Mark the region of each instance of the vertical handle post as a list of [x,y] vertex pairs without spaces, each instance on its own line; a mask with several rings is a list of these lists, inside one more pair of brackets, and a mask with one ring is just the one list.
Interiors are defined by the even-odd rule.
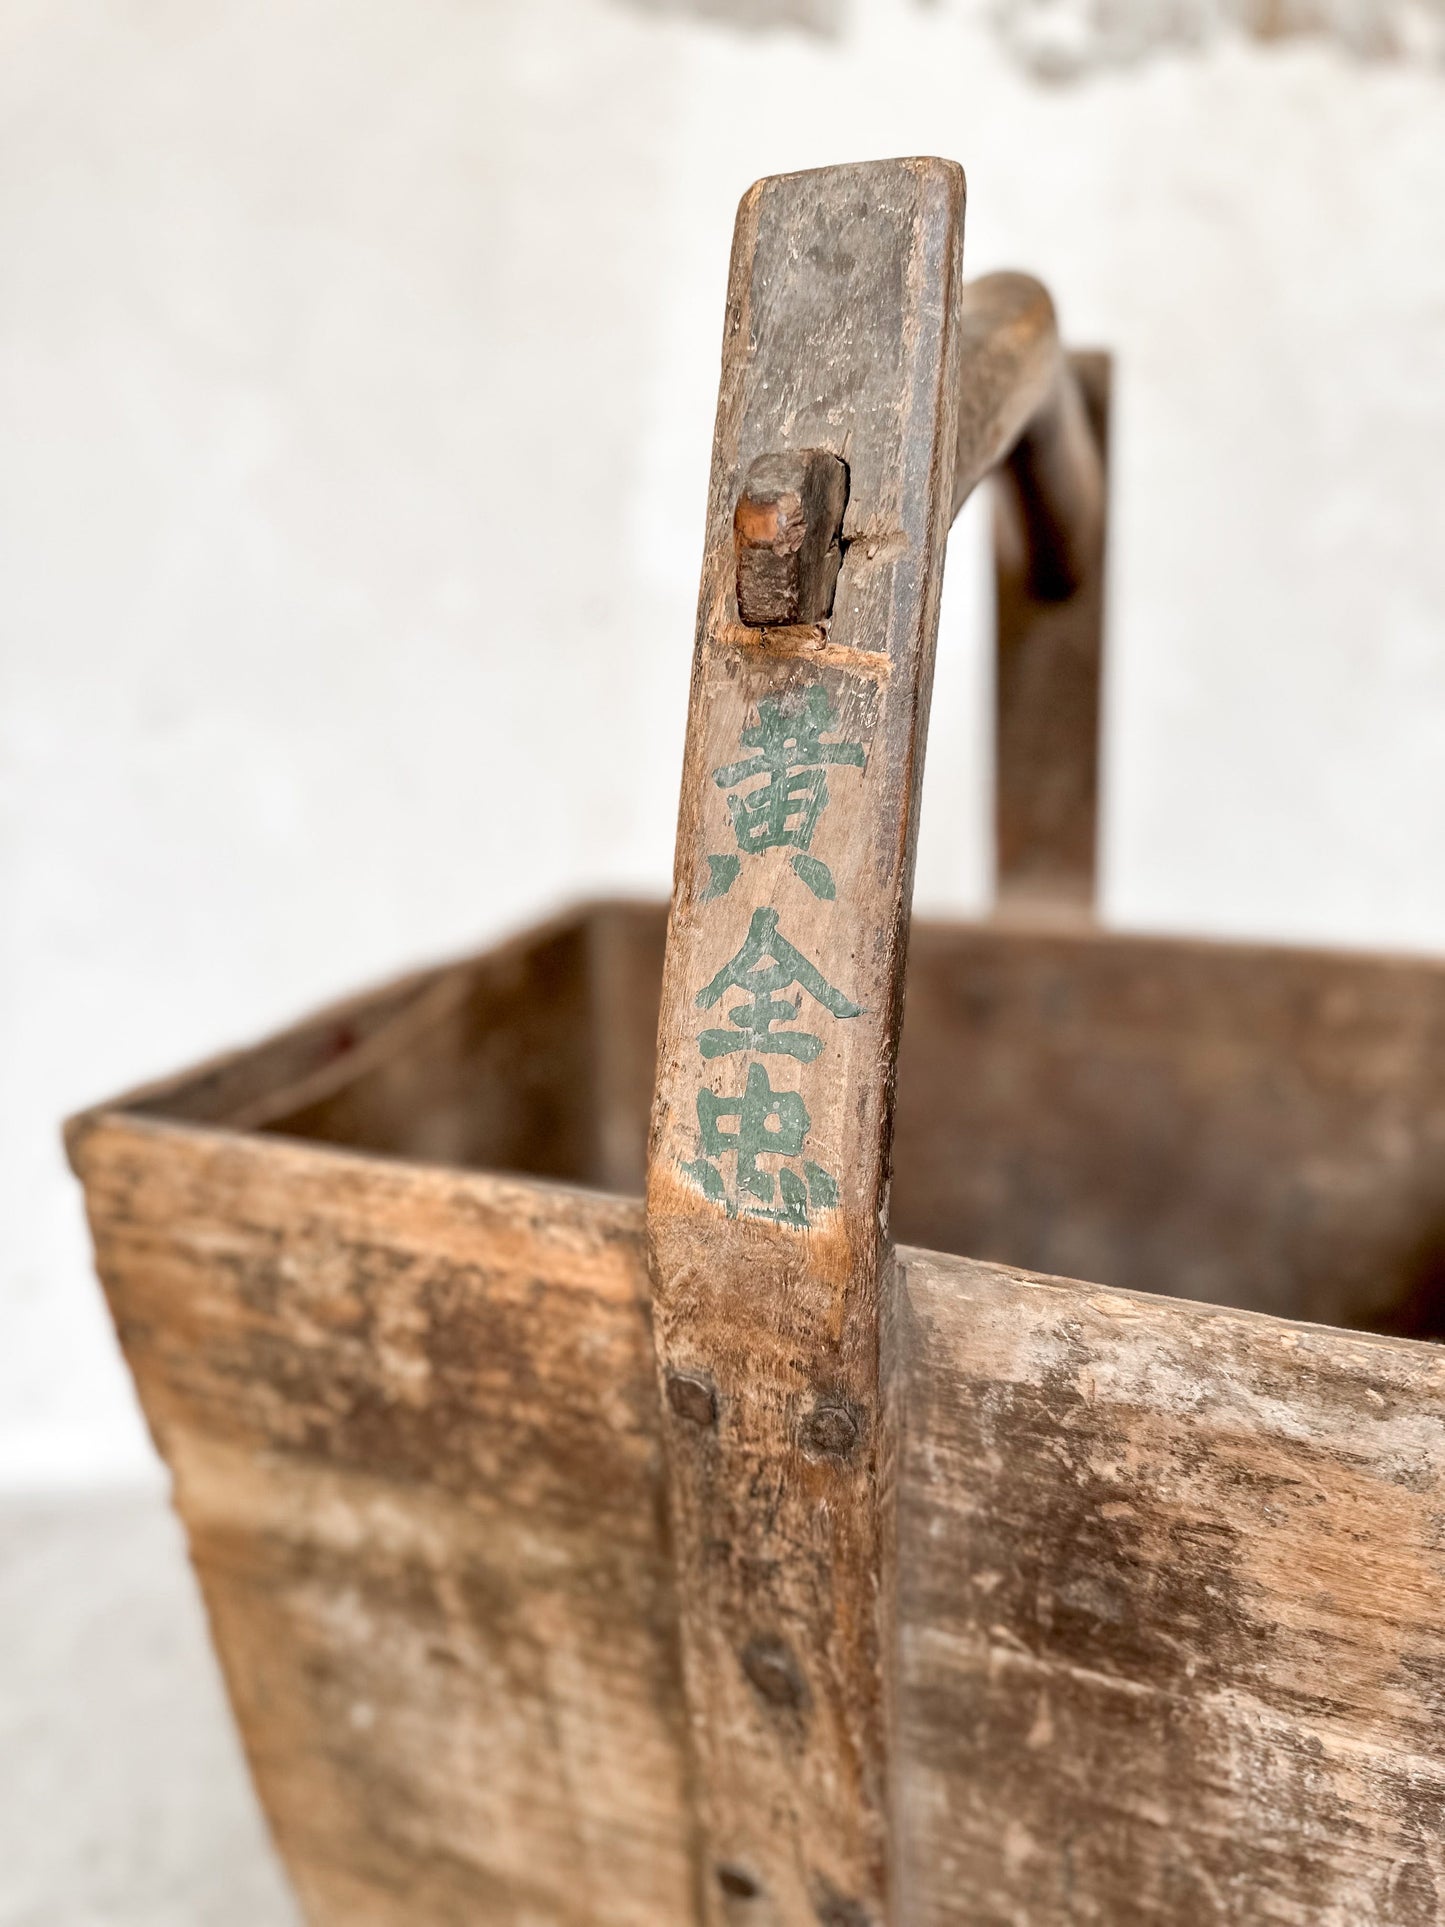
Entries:
[[983,474],[1005,462],[1028,619],[1036,605],[1095,611],[1102,544],[1102,471],[1046,292],[1020,274],[962,286],[963,174],[942,160],[904,160],[767,179],[743,199],[734,240],[664,981],[647,1196],[654,1318],[701,1846],[700,1912],[708,1927],[899,1927],[902,1905],[890,1852],[896,1425],[892,1370],[894,1305],[887,1208],[894,1085],[923,754],[947,527]]
[[[741,203],[733,253],[665,975],[647,1204],[656,1336],[702,1845],[702,1912],[706,1922],[879,1927],[891,1920],[888,1855],[892,1440],[889,1381],[888,1151],[924,725],[955,471],[964,182],[952,163],[908,159],[764,180]],[[841,530],[819,526],[841,507]]]

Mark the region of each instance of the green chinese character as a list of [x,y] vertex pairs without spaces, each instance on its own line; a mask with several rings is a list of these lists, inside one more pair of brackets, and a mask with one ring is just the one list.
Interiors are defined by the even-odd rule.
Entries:
[[[806,854],[828,795],[826,768],[830,763],[863,767],[866,753],[858,741],[823,742],[823,732],[838,727],[824,687],[816,683],[801,691],[759,701],[757,723],[741,731],[741,743],[756,753],[714,771],[714,782],[722,788],[762,781],[728,795],[727,804],[738,847],[748,855],[779,847],[793,848],[792,868],[818,898],[832,899],[837,891],[828,865]],[[728,860],[709,857],[712,873],[706,896],[724,895],[737,871],[723,867]]]
[[746,992],[746,1000],[727,1013],[734,1030],[707,1029],[698,1036],[703,1057],[712,1058],[746,1050],[790,1055],[802,1062],[812,1062],[823,1048],[820,1037],[800,1031],[774,1031],[773,1025],[792,1023],[799,1015],[802,998],[777,995],[796,984],[836,1018],[851,1018],[860,1014],[860,1007],[829,985],[817,968],[779,934],[777,910],[765,906],[754,911],[745,943],[696,997],[698,1008],[712,1008],[730,987]]
[[[759,1166],[759,1157],[799,1158],[812,1122],[799,1092],[773,1089],[764,1066],[751,1065],[743,1096],[725,1099],[704,1088],[696,1097],[702,1154],[681,1167],[711,1201],[725,1205],[731,1218],[739,1213],[800,1227],[808,1225],[808,1205],[821,1209],[836,1206],[839,1194],[835,1179],[811,1160],[803,1159],[803,1176],[783,1167],[776,1174]],[[736,1158],[736,1196],[730,1198],[719,1162],[729,1157]],[[723,1120],[736,1120],[735,1129],[723,1129]]]

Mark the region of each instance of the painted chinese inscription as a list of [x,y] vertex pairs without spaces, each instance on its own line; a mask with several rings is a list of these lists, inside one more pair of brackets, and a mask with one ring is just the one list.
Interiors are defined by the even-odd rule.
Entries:
[[[740,731],[740,748],[750,753],[713,771],[714,784],[725,791],[728,816],[738,853],[708,855],[708,877],[698,899],[705,904],[728,894],[743,869],[743,858],[787,850],[792,871],[819,902],[834,902],[838,888],[829,866],[811,853],[812,840],[829,801],[828,770],[840,766],[865,768],[865,744],[840,735],[840,719],[825,687],[816,681],[802,689],[760,699],[753,721]],[[765,1064],[751,1062],[740,1094],[703,1087],[696,1094],[699,1154],[680,1166],[686,1176],[729,1216],[756,1216],[803,1230],[816,1212],[838,1205],[837,1179],[805,1153],[812,1120],[801,1091],[775,1087]],[[782,933],[778,908],[765,904],[753,911],[744,942],[694,998],[699,1010],[717,1011],[719,1021],[698,1033],[699,1053],[705,1061],[746,1054],[812,1064],[826,1047],[819,1017],[845,1021],[861,1014],[860,1007]],[[729,992],[743,993],[729,1008],[722,1005]]]
[[[730,1217],[743,1213],[803,1228],[809,1223],[808,1208],[828,1208],[837,1204],[839,1190],[834,1179],[816,1163],[802,1158],[802,1175],[784,1164],[775,1174],[758,1163],[760,1155],[800,1159],[812,1123],[800,1092],[773,1089],[765,1066],[751,1065],[742,1097],[725,1098],[703,1088],[697,1098],[702,1153],[682,1167],[709,1199],[725,1205]],[[730,1194],[719,1162],[735,1157],[735,1190]],[[722,1128],[725,1118],[737,1120],[732,1130]]]
[[[739,851],[754,855],[773,848],[792,848],[791,867],[817,898],[832,901],[837,889],[827,864],[809,854],[813,833],[828,800],[827,770],[830,765],[864,766],[863,744],[853,741],[823,741],[824,732],[835,731],[839,723],[822,684],[814,683],[803,691],[760,700],[757,723],[741,731],[741,746],[754,752],[713,772],[716,786],[729,790],[727,808]],[[710,879],[706,897],[725,894],[738,874],[738,857],[709,857]]]
[[837,1019],[860,1015],[860,1007],[826,982],[820,971],[778,932],[778,912],[764,906],[754,912],[745,943],[696,997],[697,1007],[708,1010],[732,987],[747,992],[747,1000],[726,1013],[735,1030],[707,1029],[697,1039],[703,1057],[711,1058],[745,1050],[790,1055],[807,1064],[822,1051],[822,1038],[808,1032],[773,1028],[790,1024],[800,1015],[802,995],[791,999],[775,994],[797,986]]

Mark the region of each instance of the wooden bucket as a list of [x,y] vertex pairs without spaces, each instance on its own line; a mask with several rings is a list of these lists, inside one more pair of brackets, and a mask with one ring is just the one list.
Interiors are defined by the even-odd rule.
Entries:
[[[1435,963],[1117,936],[1091,924],[1107,361],[1059,357],[1046,298],[1018,276],[961,286],[962,174],[941,161],[904,161],[769,180],[744,198],[734,250],[672,909],[606,903],[335,1008],[267,1043],[77,1118],[68,1130],[108,1298],[183,1520],[255,1781],[308,1918],[329,1923],[501,1922],[523,1927],[875,1927],[1422,1923],[1444,1919],[1445,1358],[1433,1346],[1445,1264],[1445,970]],[[983,925],[906,925],[943,542],[956,500],[999,461],[999,914]]]

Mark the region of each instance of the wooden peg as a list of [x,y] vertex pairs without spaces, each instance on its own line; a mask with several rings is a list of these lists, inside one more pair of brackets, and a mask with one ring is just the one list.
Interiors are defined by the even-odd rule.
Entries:
[[848,486],[847,468],[840,458],[824,449],[764,453],[752,462],[734,513],[737,602],[741,622],[752,627],[818,623],[830,613],[842,554],[840,540]]

